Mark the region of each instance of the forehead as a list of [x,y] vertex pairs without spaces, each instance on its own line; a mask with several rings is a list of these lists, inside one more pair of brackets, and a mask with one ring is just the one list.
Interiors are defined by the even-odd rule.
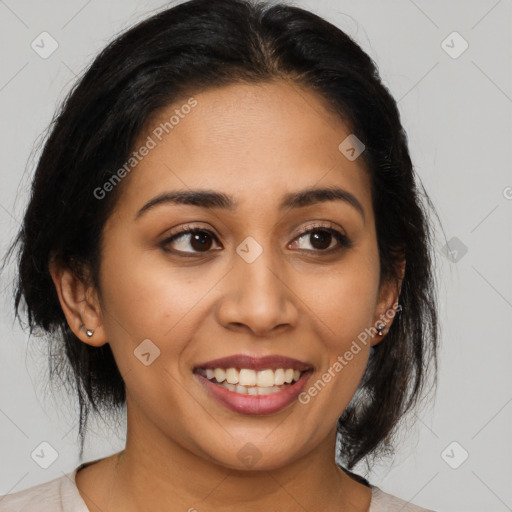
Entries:
[[238,199],[243,203],[258,202],[272,208],[272,202],[279,203],[283,195],[305,188],[333,186],[342,187],[355,195],[367,210],[371,209],[370,182],[362,158],[351,161],[339,149],[340,144],[351,134],[350,129],[338,116],[329,111],[325,101],[313,92],[287,81],[255,84],[237,84],[211,89],[186,97],[161,110],[149,120],[134,147],[135,151],[144,145],[153,146],[131,172],[126,187],[126,199],[135,206],[163,191],[194,189],[198,188],[221,191]]

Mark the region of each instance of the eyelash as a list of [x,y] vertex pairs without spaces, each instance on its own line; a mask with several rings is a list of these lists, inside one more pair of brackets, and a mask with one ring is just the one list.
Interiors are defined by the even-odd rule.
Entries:
[[[353,247],[353,242],[344,234],[331,226],[319,225],[314,225],[312,226],[308,226],[300,231],[294,241],[308,234],[320,231],[329,232],[338,242],[340,246],[330,249],[318,250],[302,249],[302,251],[309,252],[313,252],[323,254],[331,254],[339,251],[343,249],[349,249]],[[166,252],[181,255],[185,255],[185,257],[194,257],[195,254],[206,254],[212,251],[197,251],[188,253],[183,251],[170,250],[166,248],[167,245],[180,238],[188,234],[205,233],[209,235],[218,243],[218,239],[214,233],[208,229],[202,228],[191,228],[187,226],[183,229],[161,242],[160,247]]]

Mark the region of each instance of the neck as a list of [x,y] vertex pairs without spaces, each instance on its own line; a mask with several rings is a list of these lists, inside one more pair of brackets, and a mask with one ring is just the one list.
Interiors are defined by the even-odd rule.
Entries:
[[334,462],[336,431],[312,452],[293,461],[285,466],[267,470],[233,469],[227,468],[176,443],[154,425],[139,421],[129,414],[126,447],[119,455],[115,469],[109,510],[180,510],[191,511],[222,510],[228,512],[242,509],[250,511],[275,510],[282,512],[302,510],[343,511],[367,511],[370,502],[371,491],[345,474]]

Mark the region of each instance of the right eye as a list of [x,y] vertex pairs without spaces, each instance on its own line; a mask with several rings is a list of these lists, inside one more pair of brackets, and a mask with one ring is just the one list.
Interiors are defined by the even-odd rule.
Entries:
[[[217,238],[214,233],[209,230],[202,228],[192,228],[186,227],[186,228],[166,239],[160,244],[165,251],[179,254],[180,253],[194,254],[197,253],[205,253],[209,251],[212,246],[213,241],[218,242]],[[174,245],[174,249],[168,249],[168,245]]]

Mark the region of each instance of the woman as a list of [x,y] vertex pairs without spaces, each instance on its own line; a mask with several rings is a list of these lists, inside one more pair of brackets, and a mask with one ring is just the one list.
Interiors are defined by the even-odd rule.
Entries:
[[56,344],[52,365],[66,357],[79,394],[82,449],[89,410],[117,411],[127,404],[127,439],[124,451],[81,465],[59,479],[1,498],[2,510],[76,511],[207,510],[354,511],[425,510],[387,494],[351,471],[356,463],[388,451],[398,423],[422,395],[429,365],[435,369],[437,338],[436,296],[432,270],[432,233],[415,178],[396,103],[381,82],[374,63],[347,35],[321,18],[299,8],[234,0],[192,0],[157,14],[118,37],[96,59],[65,102],[45,146],[34,177],[32,194],[18,239],[19,269],[16,309],[25,301],[31,329],[42,328]]

